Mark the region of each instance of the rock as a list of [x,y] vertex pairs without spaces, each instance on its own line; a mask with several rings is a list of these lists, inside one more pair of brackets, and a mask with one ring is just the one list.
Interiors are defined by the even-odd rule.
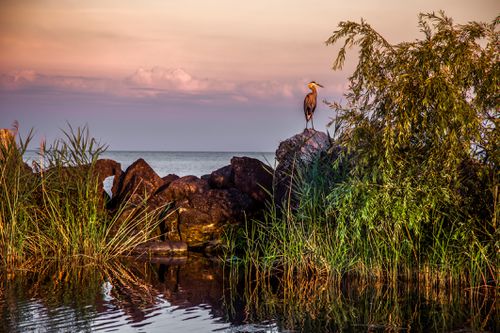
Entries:
[[230,165],[221,168],[211,173],[208,179],[209,185],[213,188],[225,189],[236,188],[242,192],[247,194],[259,205],[264,204],[269,198],[268,192],[272,189],[273,170],[259,160],[247,157],[232,157]]
[[177,255],[179,254],[183,255],[188,249],[186,242],[170,241],[155,241],[153,240],[140,244],[133,249],[131,253],[140,255],[144,254],[153,255]]
[[110,208],[116,208],[125,203],[126,202],[131,205],[136,206],[140,205],[146,201],[154,192],[164,184],[164,180],[158,176],[154,170],[141,158],[136,161],[131,165],[127,169],[120,177],[117,185],[113,193],[113,197],[110,204]]
[[263,207],[270,198],[269,194],[271,193],[273,180],[273,170],[259,160],[247,157],[233,157],[231,160],[231,164],[233,177],[232,181],[234,184],[235,188],[248,195],[253,199],[258,206]]
[[171,202],[187,198],[196,193],[201,193],[207,191],[209,188],[208,181],[199,178],[195,176],[185,176],[171,182],[170,185],[161,192],[157,193],[162,196],[164,201]]
[[172,182],[180,178],[180,177],[174,174],[170,174],[162,178],[163,182],[163,184],[155,191],[155,195],[156,194],[165,190],[169,187]]
[[234,174],[232,165],[228,165],[217,170],[212,172],[208,177],[209,185],[213,188],[228,189],[226,188],[234,187]]
[[189,247],[202,247],[211,241],[219,239],[227,228],[239,223],[244,220],[245,212],[251,207],[253,203],[249,196],[233,188],[234,189],[209,189],[198,193],[182,192],[186,195],[183,199],[178,197],[171,210],[169,215],[165,217],[162,227],[162,231],[166,238],[172,240],[184,241],[188,243]]
[[275,174],[275,202],[280,206],[287,197],[297,169],[302,168],[308,165],[317,157],[322,153],[326,153],[330,147],[330,141],[328,136],[324,132],[320,132],[313,129],[306,129],[301,133],[296,135],[280,143],[279,147],[276,151],[276,157],[278,164]]
[[170,174],[168,175],[162,178],[162,179],[164,183],[162,186],[163,187],[170,185],[172,182],[180,178],[180,177],[174,174]]
[[216,249],[224,232],[228,229],[255,215],[269,198],[267,191],[271,191],[272,181],[272,169],[268,167],[258,160],[246,157],[233,157],[231,164],[213,172],[202,178],[191,176],[179,177],[171,174],[161,179],[142,158],[133,164],[120,176],[113,199],[113,209],[117,207],[129,198],[131,205],[125,209],[118,219],[117,225],[145,209],[149,213],[158,213],[161,240],[185,242],[190,248],[202,248],[209,244]]

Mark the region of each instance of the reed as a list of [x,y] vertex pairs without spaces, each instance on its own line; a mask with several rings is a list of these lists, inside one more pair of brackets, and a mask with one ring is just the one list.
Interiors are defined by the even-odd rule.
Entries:
[[2,147],[2,158],[0,162],[0,257],[3,264],[7,266],[22,265],[28,258],[55,258],[80,257],[103,260],[125,254],[138,244],[150,239],[159,222],[157,216],[160,210],[150,211],[138,207],[132,212],[123,215],[126,203],[113,215],[105,208],[106,200],[99,189],[98,179],[94,167],[100,155],[106,148],[89,135],[88,127],[74,129],[69,125],[69,131],[63,131],[64,138],[57,140],[48,147],[43,143],[40,152],[40,160],[34,163],[34,172],[28,169],[22,158],[31,139],[31,134],[17,145],[14,141]]
[[446,288],[456,284],[462,287],[489,285],[496,285],[498,277],[497,231],[484,220],[480,223],[472,215],[464,219],[463,210],[450,202],[442,188],[416,189],[406,184],[377,185],[351,178],[342,171],[342,176],[334,175],[338,169],[329,162],[318,158],[310,167],[296,170],[294,191],[298,199],[298,205],[293,209],[288,201],[280,211],[276,206],[269,206],[263,219],[247,221],[241,231],[228,237],[232,251],[227,251],[231,258],[230,265],[252,266],[263,277],[279,273],[292,281],[298,277],[324,276],[336,280],[347,274],[357,276],[371,282],[376,281],[393,284],[399,281],[425,281],[441,284]]

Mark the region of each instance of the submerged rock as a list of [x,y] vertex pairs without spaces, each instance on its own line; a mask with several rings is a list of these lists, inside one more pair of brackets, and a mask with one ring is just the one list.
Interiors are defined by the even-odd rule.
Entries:
[[303,132],[281,142],[276,152],[276,158],[278,165],[276,169],[274,182],[275,186],[275,202],[280,205],[287,197],[295,178],[298,168],[302,168],[308,165],[317,157],[321,154],[327,152],[330,147],[330,139],[324,132],[320,132],[313,129],[305,129]]
[[181,255],[186,253],[188,249],[186,242],[172,241],[156,241],[152,240],[138,245],[132,251],[133,254],[141,255],[145,254],[152,255],[175,255],[179,254]]

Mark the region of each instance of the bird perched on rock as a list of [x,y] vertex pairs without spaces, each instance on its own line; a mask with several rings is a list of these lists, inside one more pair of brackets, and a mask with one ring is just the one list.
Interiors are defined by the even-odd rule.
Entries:
[[316,108],[317,100],[317,92],[316,87],[322,87],[323,89],[323,86],[319,84],[314,81],[312,81],[308,84],[309,90],[310,88],[312,92],[308,93],[305,98],[303,107],[306,120],[306,128],[307,130],[307,125],[310,120],[312,124],[312,126],[313,130],[314,128],[313,119],[313,115]]

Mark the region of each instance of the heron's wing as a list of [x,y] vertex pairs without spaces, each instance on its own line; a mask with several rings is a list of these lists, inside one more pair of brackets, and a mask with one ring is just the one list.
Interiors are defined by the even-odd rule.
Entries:
[[310,93],[305,97],[304,102],[304,113],[306,117],[306,119],[310,119],[316,107],[316,99],[313,93]]

